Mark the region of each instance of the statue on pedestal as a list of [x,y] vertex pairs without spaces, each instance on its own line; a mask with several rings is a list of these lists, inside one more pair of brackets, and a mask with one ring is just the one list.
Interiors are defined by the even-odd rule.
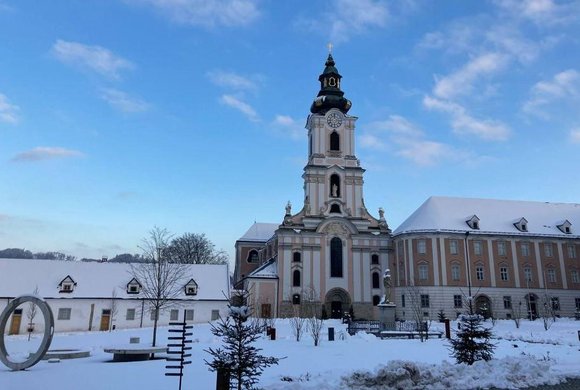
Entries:
[[383,276],[383,280],[384,290],[385,290],[383,299],[381,303],[391,303],[391,285],[392,287],[391,280],[391,276],[390,269],[387,268],[384,272]]

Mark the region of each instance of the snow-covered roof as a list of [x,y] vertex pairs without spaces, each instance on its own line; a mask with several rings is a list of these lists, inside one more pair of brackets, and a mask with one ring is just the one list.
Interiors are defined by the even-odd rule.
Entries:
[[[130,265],[126,263],[88,262],[47,260],[0,259],[0,297],[14,297],[26,294],[32,294],[37,286],[39,295],[46,298],[104,298],[111,297],[114,289],[118,298],[139,298],[141,294],[127,294],[127,285],[133,278],[130,269]],[[226,300],[225,296],[229,291],[228,265],[188,264],[182,283],[183,287],[193,278],[198,285],[198,291],[196,296],[186,296],[184,287],[181,295],[184,299],[205,300]],[[72,292],[64,294],[60,292],[59,283],[69,275],[76,284]],[[143,286],[145,281],[139,281]]]
[[248,275],[248,278],[278,278],[277,267],[277,258],[273,258],[263,264],[255,270]]
[[[505,200],[446,197],[433,196],[429,198],[408,218],[394,231],[393,235],[422,232],[464,232],[468,231],[495,234],[554,236],[576,238],[580,237],[580,204]],[[467,221],[475,215],[479,218],[478,229],[471,229],[467,223]],[[527,220],[527,231],[523,232],[513,225],[523,218]],[[571,225],[569,234],[559,229],[557,225],[562,225],[565,221],[569,221]]]
[[259,241],[264,242],[272,237],[279,226],[279,224],[271,223],[267,223],[255,222],[238,241]]

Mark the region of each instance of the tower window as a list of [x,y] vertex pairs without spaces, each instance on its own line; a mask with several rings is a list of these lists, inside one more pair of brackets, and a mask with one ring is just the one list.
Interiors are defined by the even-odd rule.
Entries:
[[300,287],[301,283],[301,275],[300,270],[294,270],[293,273],[293,287]]
[[340,206],[337,204],[332,204],[329,212],[332,213],[336,213],[340,214],[341,212]]
[[259,258],[258,253],[256,250],[252,250],[248,253],[247,262],[250,263],[257,263]]
[[372,288],[376,289],[380,288],[380,277],[378,272],[373,272],[372,277]]
[[371,257],[371,264],[379,264],[379,256],[377,254],[373,254]]
[[343,277],[343,269],[342,242],[340,238],[336,237],[331,239],[330,246],[330,277]]
[[299,262],[297,263],[301,262],[301,253],[299,252],[294,252],[293,255],[293,262]]
[[339,175],[335,174],[330,175],[330,196],[336,198],[341,196],[340,193],[340,179]]
[[333,151],[340,151],[340,138],[339,134],[335,131],[333,131],[330,135],[330,150]]

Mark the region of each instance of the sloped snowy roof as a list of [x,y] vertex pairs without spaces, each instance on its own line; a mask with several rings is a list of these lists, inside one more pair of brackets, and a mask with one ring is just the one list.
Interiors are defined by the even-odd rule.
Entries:
[[279,224],[269,223],[263,223],[255,222],[239,240],[240,241],[266,241],[272,237],[279,226]]
[[[435,231],[450,232],[462,232],[469,231],[496,234],[531,235],[570,237],[576,238],[580,237],[580,204],[503,200],[444,197],[433,196],[429,198],[406,220],[394,231],[393,235],[415,232],[431,232]],[[527,232],[521,232],[513,225],[523,217],[528,221]],[[479,218],[479,230],[471,229],[465,222],[475,215]],[[571,223],[571,234],[566,234],[557,227],[567,220]]]
[[256,278],[278,278],[277,267],[277,262],[276,258],[272,258],[267,262],[262,265],[252,272],[248,277],[249,278],[255,277]]
[[[111,297],[114,289],[118,298],[139,298],[141,294],[127,294],[126,290],[128,282],[133,278],[130,272],[130,265],[125,263],[109,263],[44,260],[6,259],[0,259],[0,297],[13,297],[25,294],[32,294],[35,288],[38,287],[39,295],[46,298],[106,298]],[[182,288],[183,299],[206,300],[225,300],[224,294],[229,294],[229,279],[227,265],[188,264],[182,283],[184,287],[190,279],[194,279],[198,285],[198,293],[194,296],[186,296]],[[59,293],[59,284],[68,274],[77,283],[71,293]],[[139,281],[142,285],[145,281]]]

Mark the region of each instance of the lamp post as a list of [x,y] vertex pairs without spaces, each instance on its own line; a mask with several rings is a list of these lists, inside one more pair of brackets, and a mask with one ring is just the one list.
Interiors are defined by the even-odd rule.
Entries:
[[468,238],[470,233],[471,232],[467,231],[465,233],[465,241],[464,239],[465,247],[466,272],[468,287],[468,298],[470,314],[473,314],[472,298],[471,281],[470,263],[469,256]]

